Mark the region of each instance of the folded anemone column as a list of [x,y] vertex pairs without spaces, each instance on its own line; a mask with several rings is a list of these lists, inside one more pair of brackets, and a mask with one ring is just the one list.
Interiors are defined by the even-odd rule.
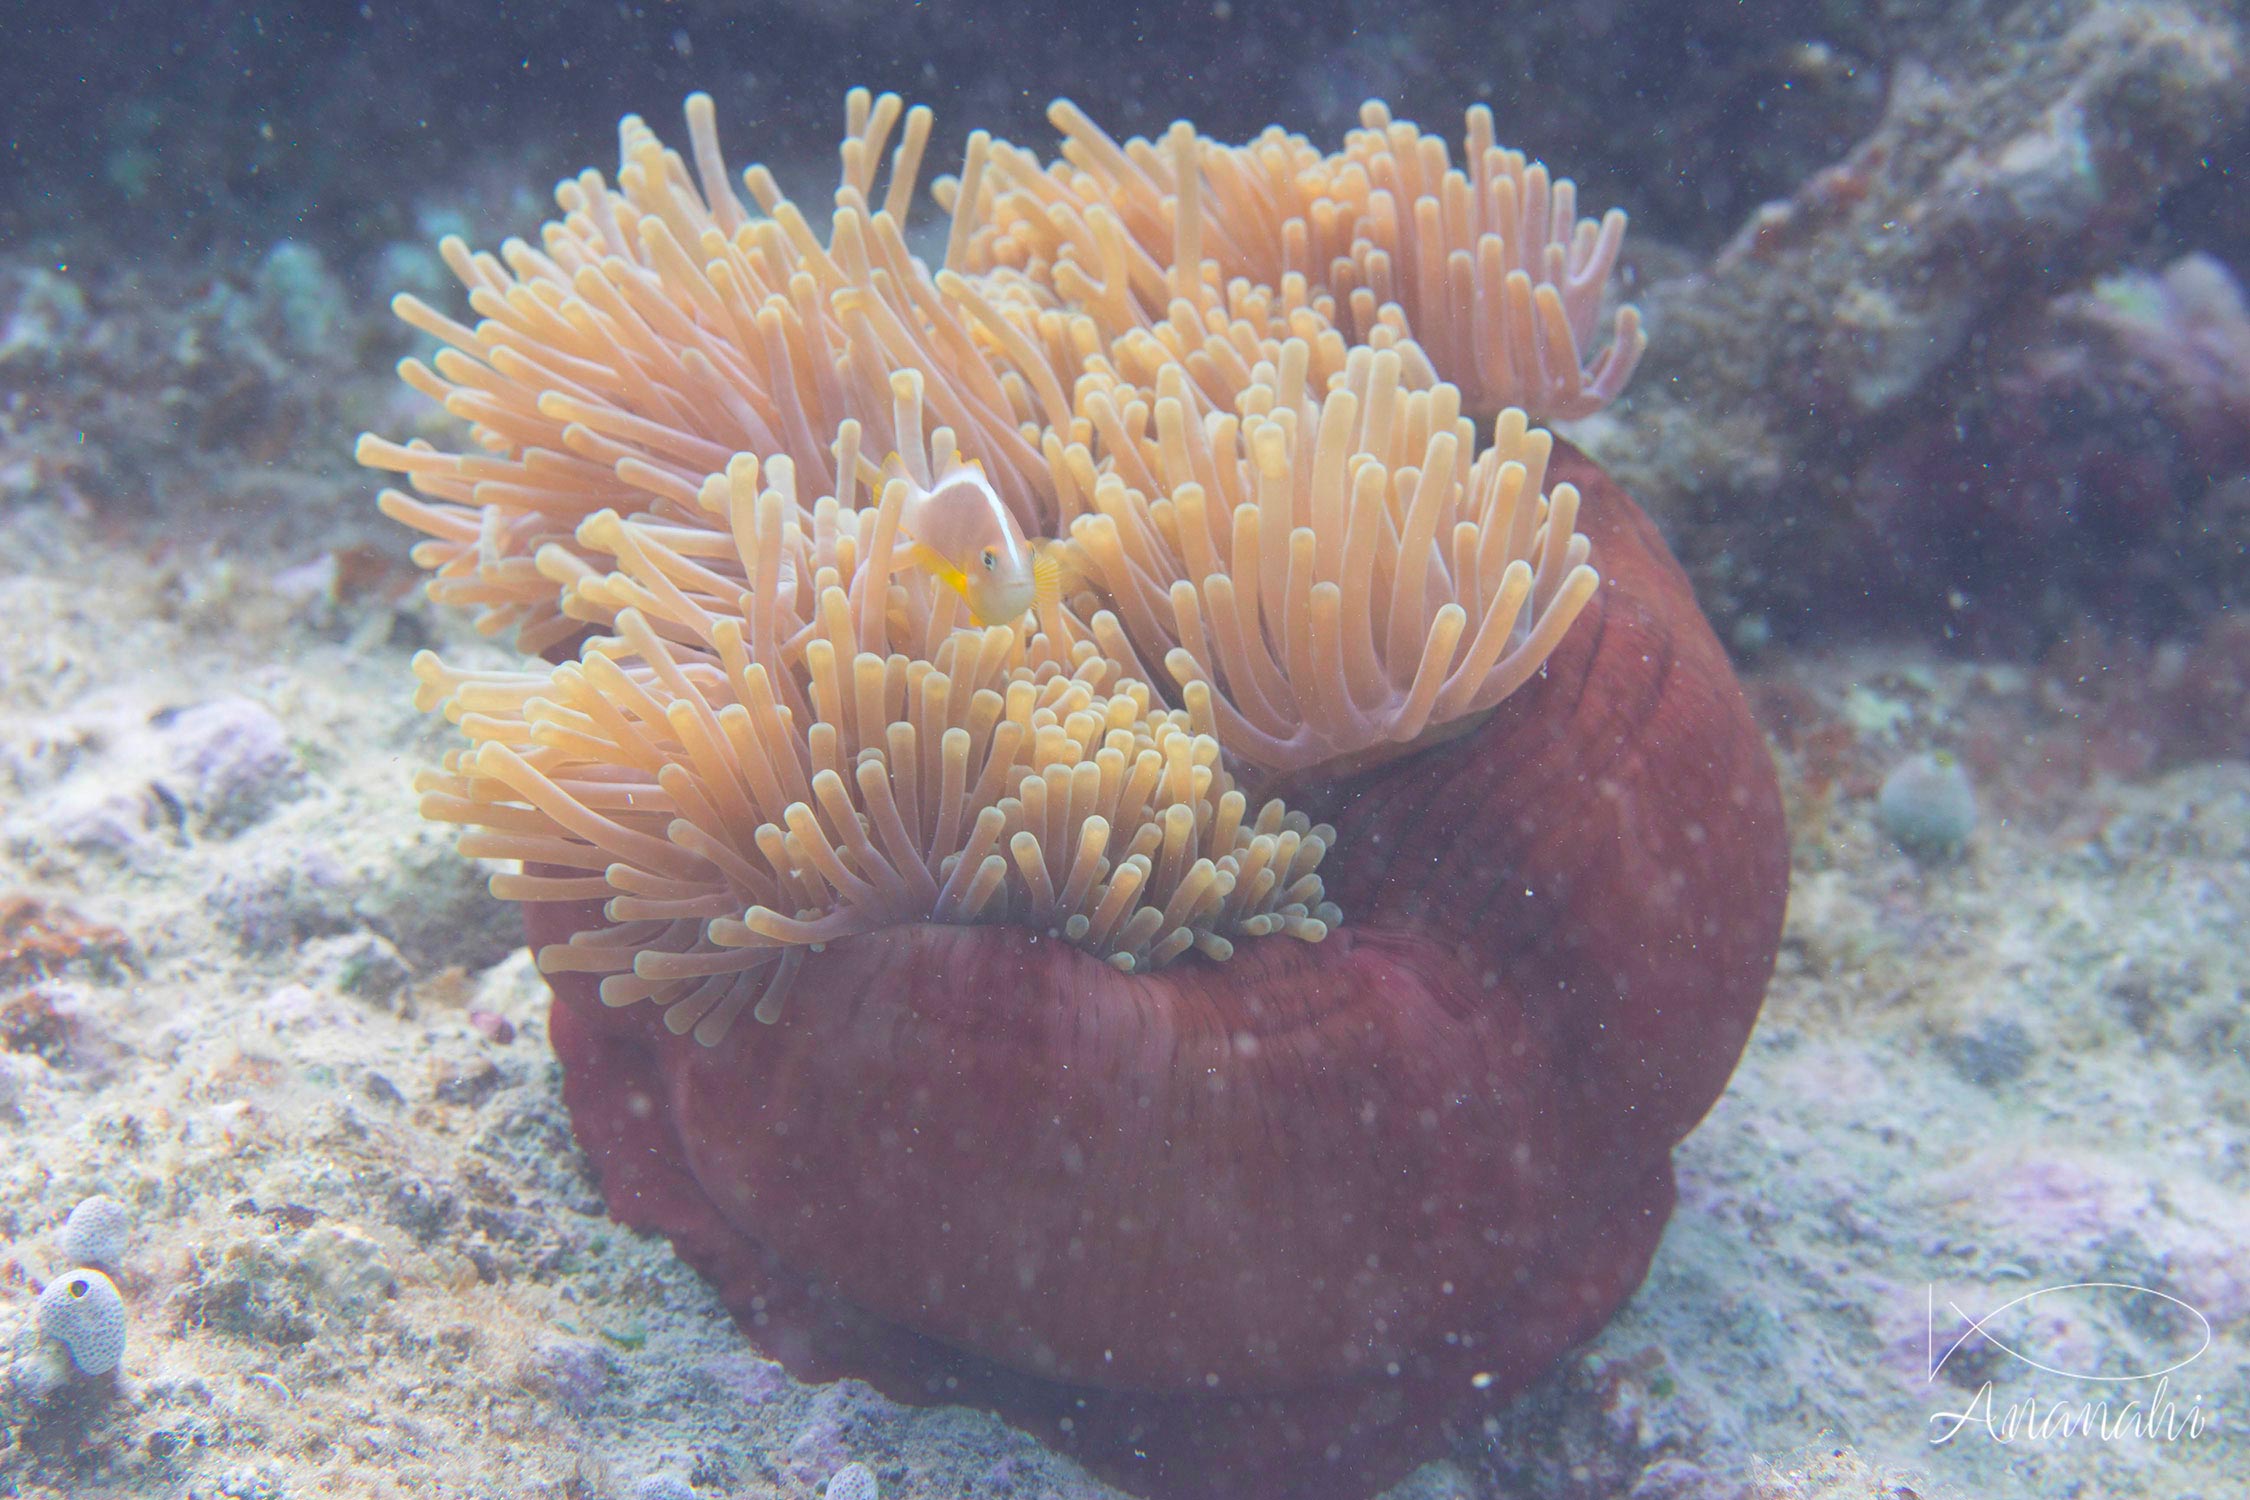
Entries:
[[[1275,131],[1235,148],[1177,126],[1159,142],[1115,142],[1065,104],[1058,163],[977,134],[936,197],[953,218],[943,267],[914,260],[899,229],[930,129],[926,113],[855,93],[826,237],[754,167],[731,186],[708,99],[690,100],[688,159],[628,120],[619,179],[572,178],[539,247],[447,248],[477,323],[401,299],[400,312],[447,347],[401,373],[470,426],[463,449],[363,438],[363,461],[407,476],[383,507],[420,532],[433,593],[543,656],[498,673],[418,660],[423,695],[463,736],[422,794],[471,855],[516,862],[493,888],[527,905],[576,1131],[622,1221],[670,1236],[763,1347],[808,1380],[858,1375],[903,1401],[985,1404],[1140,1494],[1357,1498],[1393,1480],[1601,1327],[1641,1280],[1672,1203],[1670,1151],[1722,1089],[1756,1014],[1776,945],[1787,860],[1771,761],[1681,574],[1630,499],[1535,420],[1594,410],[1623,385],[1642,343],[1629,308],[1589,357],[1622,220],[1577,221],[1569,186],[1492,143],[1489,116],[1472,111],[1464,160],[1375,106],[1339,153]],[[961,578],[901,533],[908,497],[955,458],[980,470],[1045,580],[1023,619],[973,622]]]

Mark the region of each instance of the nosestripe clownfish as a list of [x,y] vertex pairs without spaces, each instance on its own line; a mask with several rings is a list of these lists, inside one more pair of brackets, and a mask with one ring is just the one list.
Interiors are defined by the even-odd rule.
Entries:
[[973,621],[980,627],[1018,622],[1026,612],[1053,604],[1059,597],[1064,576],[1056,542],[1029,542],[977,463],[956,454],[930,486],[918,483],[895,453],[884,464],[881,478],[903,480],[909,489],[897,524],[909,541],[904,553],[907,561],[962,598]]

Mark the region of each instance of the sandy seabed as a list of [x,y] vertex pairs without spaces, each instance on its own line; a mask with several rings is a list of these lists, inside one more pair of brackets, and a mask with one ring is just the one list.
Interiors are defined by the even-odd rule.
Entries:
[[[224,547],[196,541],[194,523],[101,522],[30,495],[0,521],[0,1236],[0,1496],[542,1496],[815,1496],[848,1461],[871,1468],[887,1497],[1089,1497],[1116,1493],[981,1411],[901,1408],[855,1382],[808,1388],[762,1357],[666,1246],[610,1225],[572,1142],[544,1032],[544,994],[511,912],[416,814],[409,782],[450,740],[409,703],[413,649],[502,663],[505,653],[420,603],[402,566],[357,544],[287,553],[236,516]],[[2250,909],[2250,766],[2225,762],[2047,792],[2000,777],[1962,857],[1918,866],[1877,830],[1868,775],[1913,750],[2038,722],[2045,711],[2022,673],[1873,650],[1759,662],[1752,696],[1777,724],[1797,850],[1789,930],[1765,1016],[1729,1093],[1678,1155],[1682,1199],[1647,1286],[1603,1337],[1394,1493],[1410,1497],[2227,1496],[2250,1466],[2250,1176],[2242,918]],[[133,1237],[117,1269],[130,1335],[114,1378],[48,1386],[33,1304],[66,1263],[58,1230],[74,1204],[103,1193],[130,1209]],[[2090,1281],[2162,1291],[2052,1293],[2015,1320],[2049,1370],[1976,1340],[1928,1374],[1961,1325],[2028,1293]],[[2111,1432],[2056,1431],[2054,1409],[2108,1400]],[[2076,1374],[2155,1371],[2194,1349],[2172,1374],[2153,1413],[2154,1380],[2090,1383]],[[344,515],[363,495],[336,485],[319,497]]]

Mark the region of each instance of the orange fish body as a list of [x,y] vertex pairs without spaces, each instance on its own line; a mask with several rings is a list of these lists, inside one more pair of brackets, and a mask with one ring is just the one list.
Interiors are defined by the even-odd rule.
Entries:
[[1034,608],[1052,602],[1058,596],[1062,572],[1051,551],[1028,541],[978,464],[956,455],[927,488],[915,481],[895,455],[884,465],[884,477],[904,480],[910,488],[899,518],[900,531],[909,539],[906,560],[961,597],[976,625],[1014,624]]

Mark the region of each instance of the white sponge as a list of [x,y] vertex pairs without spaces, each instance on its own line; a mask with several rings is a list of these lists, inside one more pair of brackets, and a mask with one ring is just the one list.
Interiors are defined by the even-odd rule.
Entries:
[[99,1376],[115,1370],[121,1361],[126,1339],[126,1309],[120,1294],[107,1276],[96,1270],[80,1268],[58,1277],[45,1288],[36,1305],[36,1323],[42,1336],[63,1346],[75,1367],[84,1375]]
[[120,1266],[130,1238],[131,1221],[129,1211],[114,1199],[96,1194],[79,1202],[68,1215],[59,1238],[59,1247],[72,1263],[116,1269]]

